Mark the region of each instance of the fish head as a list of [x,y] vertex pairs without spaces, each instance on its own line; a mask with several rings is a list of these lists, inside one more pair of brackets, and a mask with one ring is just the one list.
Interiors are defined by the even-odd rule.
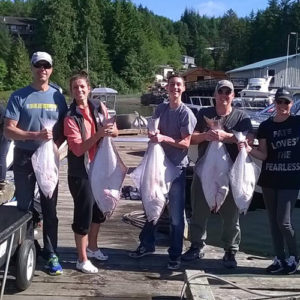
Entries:
[[156,132],[158,130],[159,120],[161,119],[157,118],[151,118],[148,120],[148,124],[147,127],[149,132]]
[[223,129],[222,125],[220,121],[221,120],[210,119],[205,116],[204,117],[204,118],[208,127],[209,128],[213,130],[222,129]]

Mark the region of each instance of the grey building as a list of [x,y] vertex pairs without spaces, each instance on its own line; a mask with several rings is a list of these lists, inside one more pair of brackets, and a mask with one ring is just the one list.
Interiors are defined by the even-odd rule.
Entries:
[[293,55],[280,57],[276,58],[268,59],[254,63],[238,68],[231,70],[226,73],[232,81],[239,79],[262,78],[262,77],[273,76],[271,81],[270,86],[275,88],[284,86],[295,87],[300,87],[300,54],[295,54]]
[[187,69],[196,67],[195,62],[195,58],[190,56],[184,55],[182,55],[181,59],[182,63],[182,67],[183,69]]
[[34,27],[36,20],[35,18],[21,17],[1,16],[0,17],[0,24],[2,24],[6,26],[10,33],[10,34],[15,35],[19,35],[23,37],[25,36],[29,36],[34,34]]

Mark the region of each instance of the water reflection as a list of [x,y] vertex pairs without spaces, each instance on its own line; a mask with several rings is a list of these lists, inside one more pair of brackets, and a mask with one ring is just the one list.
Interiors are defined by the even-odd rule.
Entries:
[[153,112],[153,107],[141,105],[139,96],[132,96],[134,97],[128,96],[118,96],[116,107],[117,114],[127,114],[134,113],[136,110],[140,115],[145,116],[151,116]]

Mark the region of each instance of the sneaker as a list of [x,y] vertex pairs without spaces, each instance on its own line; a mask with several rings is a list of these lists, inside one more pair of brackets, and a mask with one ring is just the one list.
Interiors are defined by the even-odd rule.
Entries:
[[170,270],[178,270],[180,268],[181,264],[181,260],[182,259],[178,258],[174,260],[172,260],[170,259],[168,263],[167,268]]
[[191,246],[181,257],[182,260],[185,261],[192,261],[194,260],[203,258],[205,254],[203,250],[204,247],[195,247]]
[[295,259],[297,258],[294,256],[290,256],[287,260],[286,258],[286,263],[284,269],[285,273],[289,275],[292,274],[296,273],[297,270],[299,265],[299,259]]
[[101,261],[105,261],[108,260],[108,256],[103,254],[103,252],[99,249],[98,249],[95,251],[93,251],[88,248],[86,250],[87,253],[87,257],[90,258],[94,258]]
[[47,270],[48,268],[48,272],[50,275],[54,275],[54,276],[63,274],[63,270],[59,262],[58,258],[55,254],[51,254],[49,259],[45,267]]
[[129,253],[129,256],[132,258],[138,258],[152,254],[156,251],[152,250],[148,250],[144,247],[143,246],[139,246],[135,251]]
[[83,262],[79,262],[77,259],[76,265],[76,269],[82,271],[83,273],[92,274],[98,273],[98,268],[93,265],[90,260],[85,261]]
[[280,272],[284,270],[284,261],[277,258],[277,257],[276,255],[271,265],[266,268],[266,272],[268,273],[275,274]]
[[230,251],[225,251],[225,253],[223,257],[223,265],[227,268],[236,268],[237,266],[237,262],[235,258],[236,252],[235,250],[228,250]]

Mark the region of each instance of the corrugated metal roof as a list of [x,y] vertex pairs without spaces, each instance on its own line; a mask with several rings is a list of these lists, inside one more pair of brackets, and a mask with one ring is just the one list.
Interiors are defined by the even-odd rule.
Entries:
[[[279,63],[286,60],[287,58],[287,56],[283,56],[281,57],[273,58],[264,60],[254,63],[238,68],[226,72],[226,74],[243,71],[254,69],[258,69],[262,68]],[[296,56],[295,54],[289,56],[288,59],[290,59]],[[296,55],[299,56],[299,54]]]

